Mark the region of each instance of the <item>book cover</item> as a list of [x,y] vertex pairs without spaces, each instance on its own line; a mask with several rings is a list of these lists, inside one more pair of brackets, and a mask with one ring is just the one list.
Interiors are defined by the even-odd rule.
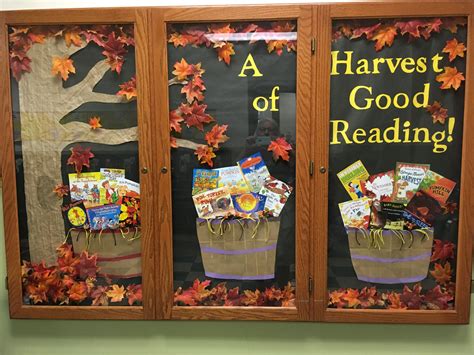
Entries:
[[231,214],[235,214],[235,212],[230,193],[226,187],[223,187],[203,192],[192,197],[194,202],[195,207],[198,215],[201,218],[207,219],[221,217]]
[[352,199],[355,200],[364,197],[361,187],[361,181],[365,181],[370,177],[366,169],[361,160],[358,160],[341,171],[337,175],[342,184]]
[[100,201],[101,205],[108,204],[121,204],[123,196],[135,197],[136,198],[140,197],[140,184],[131,180],[124,178],[119,178],[116,180],[111,180],[105,179],[101,182],[100,193]]
[[263,214],[264,208],[265,206],[266,196],[259,194],[250,192],[238,195],[231,195],[236,216],[245,217],[257,217]]
[[405,222],[403,217],[403,213],[405,210],[405,205],[400,203],[390,202],[381,202],[382,211],[385,221],[383,228],[386,229],[399,230],[403,230]]
[[441,175],[430,170],[428,170],[421,184],[420,185],[420,189],[430,196],[436,199],[440,204],[444,205],[454,189],[457,184],[453,181],[442,176]]
[[370,216],[370,211],[369,198],[364,197],[357,200],[351,200],[343,203],[339,203],[339,207],[343,221],[344,227],[366,228],[366,230],[369,226]]
[[394,171],[392,170],[387,172],[372,175],[365,181],[361,181],[361,188],[364,195],[371,198],[384,202],[391,202],[392,197],[393,193],[394,181]]
[[418,191],[407,206],[406,210],[410,212],[422,221],[426,223],[431,227],[439,216],[442,214],[442,208],[440,204],[437,200],[430,196],[426,193],[422,191]]
[[239,161],[238,164],[243,174],[249,188],[251,192],[258,193],[263,185],[266,179],[270,177],[270,174],[266,165],[260,153],[257,153]]
[[86,209],[82,201],[77,201],[66,205],[62,206],[63,217],[66,223],[67,229],[74,228],[83,227],[87,222],[87,218]]
[[99,206],[86,209],[87,214],[90,224],[90,228],[95,231],[107,229],[115,229],[119,227],[120,205],[106,205],[104,206]]
[[402,162],[397,162],[396,165],[395,182],[393,200],[395,202],[403,203],[407,204],[415,194],[418,190],[420,185],[429,169],[430,165],[428,164],[404,163]]
[[86,208],[88,208],[101,205],[100,196],[100,187],[102,176],[100,172],[87,172],[79,174],[72,173],[68,175],[69,179],[69,184],[71,201],[83,201]]
[[193,169],[192,196],[206,191],[212,190],[218,187],[218,183],[219,171],[216,169]]
[[100,173],[101,173],[104,180],[114,181],[119,179],[121,178],[125,178],[125,169],[107,168],[100,168]]
[[215,169],[218,173],[218,180],[217,187],[227,187],[231,195],[238,194],[242,194],[250,192],[250,190],[245,180],[241,170],[239,166],[231,166],[227,167]]
[[409,212],[410,211],[405,210],[403,213],[403,217],[405,220],[405,228],[409,230],[415,229],[418,228],[426,228],[430,227],[429,225],[421,220],[416,216]]
[[119,220],[121,227],[136,227],[140,226],[141,222],[140,205],[140,199],[135,197],[124,196],[121,202]]
[[266,196],[265,211],[271,214],[276,217],[278,217],[283,209],[291,193],[293,188],[284,182],[270,176],[264,183],[259,193],[262,195]]

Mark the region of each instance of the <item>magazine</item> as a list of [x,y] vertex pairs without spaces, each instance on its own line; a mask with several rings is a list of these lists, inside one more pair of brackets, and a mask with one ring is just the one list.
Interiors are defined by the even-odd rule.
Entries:
[[369,176],[367,171],[360,159],[338,173],[337,175],[342,184],[352,199],[356,200],[365,196],[361,188],[361,181],[365,181]]

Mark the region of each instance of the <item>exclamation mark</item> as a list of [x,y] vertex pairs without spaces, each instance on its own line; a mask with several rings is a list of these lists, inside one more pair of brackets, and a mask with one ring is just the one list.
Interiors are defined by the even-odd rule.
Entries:
[[448,122],[448,133],[449,135],[447,139],[448,142],[452,142],[453,140],[452,135],[455,123],[455,117],[449,117]]

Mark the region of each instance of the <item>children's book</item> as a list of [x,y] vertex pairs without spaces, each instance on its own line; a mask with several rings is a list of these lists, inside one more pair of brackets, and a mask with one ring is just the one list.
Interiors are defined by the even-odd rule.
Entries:
[[394,179],[394,171],[393,170],[386,172],[372,175],[365,181],[361,181],[361,188],[364,195],[373,199],[378,200],[384,202],[390,202],[392,198],[393,193]]
[[284,182],[270,176],[264,183],[259,193],[262,195],[266,196],[265,211],[268,212],[275,217],[279,216],[289,197],[291,193],[293,188]]
[[339,207],[343,221],[344,226],[347,227],[363,228],[367,229],[369,226],[370,215],[370,211],[369,198],[365,197],[356,200],[351,200],[343,203],[339,203]]
[[100,196],[100,186],[102,177],[100,172],[85,172],[78,175],[74,173],[69,174],[69,184],[71,201],[83,201],[86,208],[88,208],[96,206],[101,205]]
[[397,230],[403,230],[405,222],[403,217],[403,213],[405,209],[405,205],[400,203],[390,202],[381,202],[382,212],[385,219],[385,225],[382,227],[386,229]]
[[263,185],[266,179],[270,177],[270,174],[261,154],[257,153],[239,161],[238,163],[251,192],[258,193]]
[[226,187],[214,189],[192,196],[197,213],[200,218],[208,219],[212,218],[221,217],[231,214],[235,214],[235,212],[230,193]]
[[366,169],[361,160],[358,160],[341,171],[337,175],[342,184],[352,199],[356,200],[365,196],[361,188],[361,181],[366,181],[369,175]]
[[259,194],[250,192],[238,195],[231,195],[235,211],[235,216],[246,217],[257,217],[263,214],[264,208],[265,206],[266,196]]
[[83,227],[87,222],[87,218],[86,209],[82,201],[77,201],[70,204],[62,206],[62,210],[64,219],[68,230],[71,228]]
[[418,191],[407,206],[406,209],[418,218],[432,227],[436,220],[442,213],[442,208],[438,200],[435,199],[423,191]]
[[428,170],[420,186],[420,190],[424,191],[427,194],[437,200],[440,204],[444,205],[452,192],[456,184],[455,182],[440,175],[430,170]]
[[239,166],[231,166],[227,167],[215,169],[218,173],[218,180],[217,187],[227,187],[231,195],[238,194],[242,194],[250,192],[250,190],[245,180],[241,170]]
[[121,212],[119,217],[120,225],[126,227],[136,227],[140,226],[141,221],[140,206],[140,199],[134,197],[124,196],[122,199],[120,209]]
[[104,180],[115,181],[122,178],[125,178],[125,169],[107,168],[100,168],[100,173],[101,173]]
[[403,217],[405,220],[405,229],[411,230],[413,229],[422,228],[426,228],[430,227],[429,225],[418,218],[418,217],[406,210],[403,213]]
[[102,205],[107,204],[121,204],[122,198],[125,196],[133,197],[137,198],[140,197],[140,184],[128,179],[124,178],[119,178],[116,180],[106,180],[106,179],[101,182],[100,195],[100,201]]
[[115,229],[119,227],[120,205],[107,205],[101,206],[86,209],[90,225],[91,230],[95,231],[109,229]]
[[394,202],[404,203],[407,204],[415,194],[418,190],[420,185],[424,178],[430,166],[429,164],[425,164],[407,163],[397,162],[396,164],[395,183],[393,199]]
[[211,170],[213,169],[193,169],[192,196],[206,191],[212,190],[218,187],[218,182],[219,172],[217,169]]

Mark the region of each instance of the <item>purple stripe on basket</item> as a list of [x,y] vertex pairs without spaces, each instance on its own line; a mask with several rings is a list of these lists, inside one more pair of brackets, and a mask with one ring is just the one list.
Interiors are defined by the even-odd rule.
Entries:
[[247,276],[228,274],[222,274],[209,272],[205,272],[205,276],[213,278],[222,279],[246,280],[263,280],[274,279],[276,275],[272,274],[265,274],[261,275]]
[[420,275],[411,277],[399,278],[376,278],[365,276],[363,276],[357,275],[357,278],[361,281],[369,282],[374,283],[389,284],[410,283],[418,282],[426,278],[426,274],[422,275]]
[[277,246],[276,244],[272,244],[264,247],[250,249],[236,250],[226,250],[218,249],[210,247],[201,247],[201,251],[206,253],[210,253],[226,255],[238,255],[249,254],[258,252],[262,252],[266,251],[275,250]]
[[431,251],[428,251],[428,252],[414,256],[402,258],[381,258],[369,256],[353,254],[351,254],[351,259],[362,260],[384,263],[392,263],[405,262],[421,260],[426,259],[426,258],[431,256]]

